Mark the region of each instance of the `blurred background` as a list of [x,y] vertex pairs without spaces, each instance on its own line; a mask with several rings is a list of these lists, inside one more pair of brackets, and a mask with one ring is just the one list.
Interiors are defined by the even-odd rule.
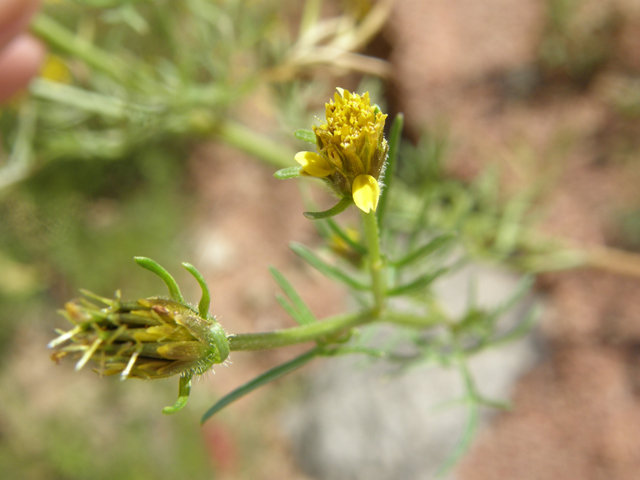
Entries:
[[[187,297],[195,302],[199,289],[178,264],[186,260],[201,269],[212,289],[212,310],[228,332],[262,331],[294,324],[276,304],[269,264],[284,271],[319,318],[344,311],[349,301],[338,287],[306,268],[287,248],[289,241],[320,244],[314,225],[301,215],[307,191],[272,177],[275,168],[294,164],[290,153],[306,148],[290,134],[317,122],[336,87],[370,92],[385,112],[406,114],[400,174],[407,186],[422,175],[449,187],[451,205],[481,189],[494,200],[473,204],[474,219],[492,218],[492,210],[527,191],[527,235],[521,242],[536,245],[540,237],[591,254],[575,264],[590,267],[549,272],[567,266],[560,259],[533,266],[482,233],[492,228],[469,222],[467,247],[477,253],[477,263],[438,290],[455,311],[470,275],[478,281],[481,300],[489,304],[507,296],[521,272],[537,271],[536,296],[527,301],[544,307],[534,333],[499,352],[490,352],[472,364],[480,388],[512,403],[510,411],[483,411],[481,427],[465,457],[445,475],[457,479],[635,479],[640,468],[640,281],[633,255],[640,246],[640,5],[636,0],[397,0],[393,1],[157,0],[51,0],[33,21],[32,32],[50,45],[43,69],[30,88],[0,108],[0,470],[5,479],[351,479],[432,478],[465,432],[464,409],[437,411],[434,406],[457,395],[459,382],[442,369],[420,369],[398,378],[382,367],[335,359],[325,359],[232,405],[201,427],[198,417],[222,395],[303,349],[231,354],[232,364],[196,382],[187,408],[171,418],[159,413],[176,398],[177,379],[148,382],[101,379],[87,368],[76,374],[68,361],[56,367],[45,346],[67,322],[55,312],[83,288],[108,297],[118,288],[126,299],[165,293],[163,284],[131,262],[134,254],[152,257],[175,274]],[[320,191],[311,193],[322,206],[332,201]],[[429,158],[433,168],[420,171],[418,158]]]

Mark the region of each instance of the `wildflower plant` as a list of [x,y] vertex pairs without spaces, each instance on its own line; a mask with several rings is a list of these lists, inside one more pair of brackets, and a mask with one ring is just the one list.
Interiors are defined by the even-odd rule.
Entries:
[[[303,214],[313,222],[333,257],[329,259],[303,244],[291,244],[291,252],[351,293],[358,307],[328,318],[318,319],[283,273],[271,267],[271,274],[283,293],[276,300],[298,326],[268,332],[228,333],[209,310],[210,296],[204,277],[191,265],[183,264],[201,286],[202,298],[196,307],[185,301],[173,277],[153,259],[136,257],[137,264],[161,277],[170,294],[129,300],[117,292],[112,299],[83,290],[83,298],[68,302],[61,314],[72,324],[49,343],[56,363],[73,356],[78,370],[92,365],[100,376],[119,376],[122,380],[178,378],[179,392],[176,403],[162,410],[167,415],[185,408],[193,379],[240,352],[309,344],[307,352],[268,371],[219,399],[203,414],[202,423],[240,397],[303,366],[316,358],[356,354],[391,363],[400,371],[429,362],[457,368],[467,389],[463,402],[469,406],[469,427],[453,458],[461,453],[471,437],[480,405],[502,405],[482,397],[467,369],[468,356],[524,335],[534,314],[508,333],[498,328],[500,316],[527,292],[532,280],[527,276],[504,304],[487,311],[470,302],[467,313],[453,319],[439,303],[432,284],[468,261],[473,254],[528,267],[534,251],[549,260],[549,251],[537,252],[524,226],[527,198],[502,208],[491,194],[497,189],[461,185],[429,170],[419,173],[420,162],[432,158],[421,149],[405,159],[419,174],[395,175],[403,118],[390,119],[372,100],[369,92],[355,93],[340,89],[325,106],[325,117],[309,130],[296,130],[295,137],[311,144],[307,150],[296,153],[232,119],[241,100],[265,85],[284,96],[302,85],[314,92],[327,86],[309,78],[317,68],[358,71],[383,76],[391,70],[386,62],[357,53],[383,24],[392,2],[383,0],[357,14],[320,20],[321,1],[307,0],[296,39],[286,37],[278,2],[237,0],[173,2],[166,1],[80,0],[52,5],[32,22],[31,31],[47,43],[53,53],[42,76],[31,83],[29,95],[0,116],[1,155],[7,154],[0,167],[0,192],[19,188],[45,166],[63,159],[98,164],[99,160],[136,159],[143,167],[153,163],[154,178],[175,178],[171,173],[157,174],[162,168],[159,152],[180,147],[192,139],[211,138],[231,145],[278,169],[276,179],[321,179],[338,201],[326,212],[311,208]],[[396,341],[380,346],[365,333],[384,323],[395,327],[391,337],[410,343],[410,351],[395,349]],[[360,216],[360,225],[347,225],[338,215],[352,207]],[[159,184],[160,195],[148,203],[157,210],[161,200],[169,204],[166,183]],[[280,100],[288,107],[305,111],[307,107],[294,95]],[[128,192],[133,190],[134,170],[119,185]],[[157,228],[168,222],[154,222],[153,234],[136,236],[160,239]],[[144,224],[136,215],[134,225]]]
[[[389,141],[385,139],[383,130],[387,116],[371,103],[368,92],[361,95],[339,89],[333,100],[326,104],[326,120],[312,130],[297,130],[296,137],[314,144],[317,151],[291,155],[300,165],[284,168],[274,174],[279,179],[313,177],[322,179],[340,200],[328,211],[305,213],[336,253],[335,262],[327,261],[303,244],[291,243],[291,250],[315,269],[352,292],[360,306],[354,310],[319,320],[281,271],[271,267],[271,274],[284,294],[277,297],[277,301],[298,326],[268,332],[240,333],[226,332],[209,312],[209,291],[203,278],[192,265],[183,264],[201,285],[203,296],[197,308],[186,303],[171,275],[151,259],[137,257],[136,262],[161,277],[169,289],[170,298],[153,297],[132,301],[122,301],[118,292],[115,299],[108,299],[84,292],[86,299],[71,301],[62,313],[75,326],[50,343],[55,361],[70,354],[78,357],[77,370],[90,360],[97,365],[96,372],[105,375],[119,374],[122,379],[133,378],[151,379],[180,376],[179,397],[174,406],[165,408],[163,413],[174,413],[185,406],[190,390],[191,378],[226,360],[235,351],[264,350],[309,343],[314,345],[303,354],[264,373],[218,400],[202,417],[202,423],[234,401],[259,387],[299,368],[318,357],[357,354],[390,361],[401,370],[434,359],[444,365],[457,365],[468,390],[464,402],[470,405],[469,428],[454,456],[463,452],[477,422],[477,412],[480,405],[501,406],[501,402],[484,399],[473,382],[467,366],[468,356],[500,343],[512,340],[525,333],[533,317],[532,313],[516,328],[504,334],[498,327],[498,319],[528,291],[531,279],[525,278],[508,301],[493,310],[483,310],[470,303],[468,312],[461,318],[451,318],[439,304],[431,289],[436,280],[461,264],[462,259],[452,252],[458,236],[452,231],[423,235],[416,234],[408,244],[406,234],[393,227],[393,217],[387,219],[390,192],[403,120],[402,114],[397,116],[391,126]],[[392,344],[381,349],[359,334],[361,330],[382,323],[396,326],[396,333],[413,344],[412,355],[400,354]],[[333,217],[353,206],[359,211],[362,221],[361,235],[340,225]],[[382,186],[383,172],[386,176],[386,186]]]

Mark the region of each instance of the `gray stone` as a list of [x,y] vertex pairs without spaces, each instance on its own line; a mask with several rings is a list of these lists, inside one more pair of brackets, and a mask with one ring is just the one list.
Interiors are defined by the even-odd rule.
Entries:
[[[462,405],[457,404],[449,408],[434,408],[444,403],[461,397],[465,393],[459,370],[438,367],[415,369],[401,375],[393,375],[392,367],[383,361],[372,364],[359,357],[352,356],[325,360],[322,368],[311,376],[306,394],[293,408],[287,410],[284,423],[292,442],[294,452],[302,469],[313,477],[322,480],[388,480],[393,479],[414,480],[432,478],[457,445],[465,428],[468,410]],[[542,351],[531,335],[514,343],[482,352],[471,359],[469,365],[479,390],[486,398],[507,400],[518,377],[535,363]],[[444,279],[437,287],[437,292],[452,316],[465,312],[468,286],[472,278],[476,278],[479,306],[491,307],[505,299],[515,287],[517,278],[502,271],[473,266]],[[532,305],[533,299],[529,298],[502,319],[502,328],[507,329],[520,319]],[[493,411],[482,409],[481,426],[491,415]],[[453,473],[443,478],[454,479]]]

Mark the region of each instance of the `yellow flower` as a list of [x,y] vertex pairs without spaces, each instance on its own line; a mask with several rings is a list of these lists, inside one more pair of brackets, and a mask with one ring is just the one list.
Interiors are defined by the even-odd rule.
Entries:
[[365,212],[376,210],[380,193],[380,179],[383,173],[388,150],[388,144],[383,135],[386,115],[381,113],[378,107],[371,105],[368,91],[361,96],[339,88],[333,100],[326,104],[326,123],[313,127],[316,140],[317,152],[299,152],[294,158],[302,167],[305,175],[322,178],[342,197],[351,197],[358,208]]
[[66,63],[61,57],[52,54],[48,54],[40,72],[40,76],[45,79],[55,82],[68,84],[72,82],[72,75]]

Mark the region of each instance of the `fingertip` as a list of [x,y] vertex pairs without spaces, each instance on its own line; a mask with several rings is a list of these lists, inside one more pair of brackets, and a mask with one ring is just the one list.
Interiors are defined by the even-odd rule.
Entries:
[[40,7],[40,0],[0,0],[0,49],[9,44],[13,38],[20,34],[20,32],[26,29],[31,18]]
[[37,75],[40,68],[45,58],[46,50],[43,44],[33,37],[27,34],[24,34],[17,37],[4,48],[0,53],[0,92],[0,103],[4,102],[20,91],[27,87],[30,80]]

